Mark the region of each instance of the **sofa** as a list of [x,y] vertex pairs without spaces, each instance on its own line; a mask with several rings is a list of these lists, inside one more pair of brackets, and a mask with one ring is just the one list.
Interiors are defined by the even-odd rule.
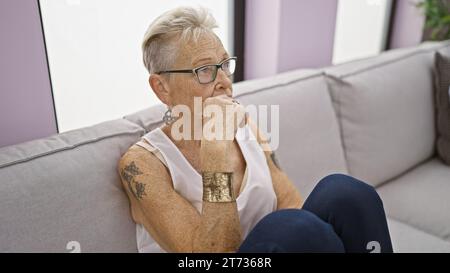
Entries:
[[[433,87],[434,51],[450,56],[450,41],[424,43],[415,47],[388,51],[377,56],[321,69],[292,71],[266,78],[241,82],[234,85],[235,96],[242,104],[279,105],[279,145],[276,152],[282,168],[294,182],[305,199],[321,178],[332,173],[349,174],[374,186],[383,200],[395,252],[450,252],[450,168],[436,156],[436,132]],[[128,199],[122,187],[117,170],[118,161],[128,148],[147,132],[160,125],[165,108],[160,104],[119,119],[0,149],[0,252],[136,252],[136,229],[130,215]]]

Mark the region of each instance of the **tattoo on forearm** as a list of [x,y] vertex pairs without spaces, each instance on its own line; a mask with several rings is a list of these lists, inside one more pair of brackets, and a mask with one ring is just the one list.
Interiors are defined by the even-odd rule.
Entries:
[[281,169],[278,159],[276,157],[274,152],[273,151],[270,155],[271,159],[277,168],[281,170]]
[[133,161],[128,165],[122,169],[121,174],[122,178],[127,182],[128,189],[132,192],[136,199],[140,200],[146,195],[145,188],[146,185],[142,183],[137,181],[135,178],[135,176],[143,174],[136,165],[134,161]]

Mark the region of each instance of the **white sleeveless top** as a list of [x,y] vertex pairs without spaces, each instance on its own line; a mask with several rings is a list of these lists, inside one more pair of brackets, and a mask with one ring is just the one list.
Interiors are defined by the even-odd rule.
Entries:
[[[241,187],[241,192],[236,199],[242,234],[244,239],[256,224],[266,215],[276,210],[277,205],[277,201],[272,182],[271,176],[263,150],[257,141],[251,129],[247,125],[237,130],[236,138],[246,163],[246,171]],[[141,137],[148,141],[151,145],[141,140],[136,144],[148,150],[153,153],[165,164],[169,171],[171,176],[174,190],[185,198],[201,213],[202,209],[202,203],[203,187],[201,175],[194,169],[181,152],[165,133],[159,127]],[[159,246],[147,231],[141,223],[136,225],[137,246],[139,252],[167,252]]]

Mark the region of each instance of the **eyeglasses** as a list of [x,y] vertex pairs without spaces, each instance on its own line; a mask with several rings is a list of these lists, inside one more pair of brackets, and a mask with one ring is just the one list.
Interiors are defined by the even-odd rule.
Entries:
[[237,57],[230,57],[230,58],[223,60],[220,64],[205,65],[192,69],[176,70],[172,70],[162,71],[156,72],[156,74],[175,73],[192,73],[196,75],[197,79],[200,84],[207,84],[215,81],[217,74],[218,69],[221,68],[225,73],[228,77],[234,74],[236,66]]

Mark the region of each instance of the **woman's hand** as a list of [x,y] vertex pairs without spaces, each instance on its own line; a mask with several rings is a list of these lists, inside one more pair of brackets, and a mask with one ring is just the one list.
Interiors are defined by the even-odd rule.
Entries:
[[203,102],[203,131],[201,143],[201,161],[202,171],[215,172],[231,172],[231,165],[228,158],[227,151],[229,151],[235,137],[238,128],[245,125],[247,118],[245,112],[245,108],[231,98],[225,95],[208,98]]
[[207,140],[220,140],[233,141],[239,127],[243,127],[246,123],[247,119],[245,111],[245,108],[232,98],[226,95],[222,95],[218,96],[212,97],[206,99],[203,104],[203,137]]

